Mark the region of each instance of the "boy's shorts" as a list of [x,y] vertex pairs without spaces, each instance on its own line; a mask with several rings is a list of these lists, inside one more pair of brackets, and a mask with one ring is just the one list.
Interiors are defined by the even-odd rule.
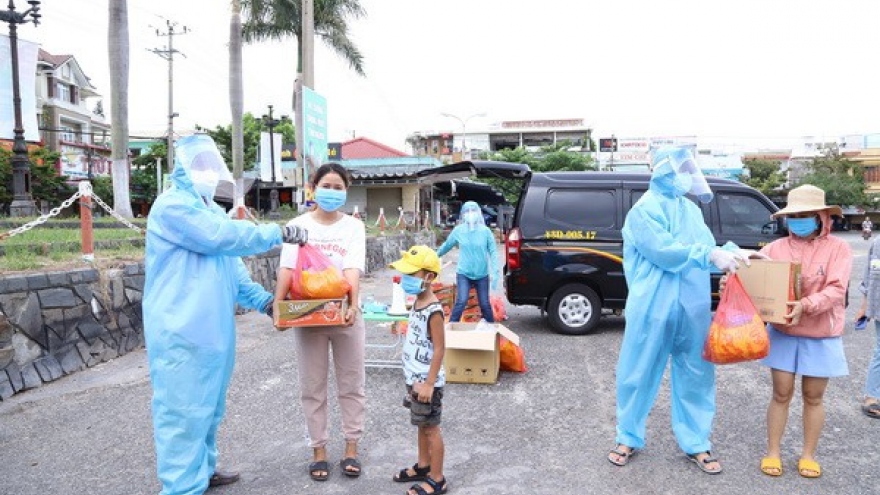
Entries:
[[442,408],[443,388],[439,387],[434,388],[433,395],[430,403],[423,403],[418,401],[414,393],[412,385],[406,385],[407,392],[404,398],[403,405],[410,410],[411,416],[411,424],[419,426],[435,426],[441,423]]

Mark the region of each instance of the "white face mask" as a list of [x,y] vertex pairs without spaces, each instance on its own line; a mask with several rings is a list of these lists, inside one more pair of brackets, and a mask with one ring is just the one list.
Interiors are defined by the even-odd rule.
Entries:
[[193,183],[193,187],[200,196],[211,199],[213,196],[219,184],[219,176],[216,172],[207,170],[199,171],[190,170],[190,177]]

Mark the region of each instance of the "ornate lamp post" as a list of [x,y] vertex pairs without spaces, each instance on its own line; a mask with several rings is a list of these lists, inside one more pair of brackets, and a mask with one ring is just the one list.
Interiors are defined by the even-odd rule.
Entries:
[[467,149],[466,146],[466,130],[467,122],[473,118],[478,117],[485,117],[487,113],[481,113],[472,115],[464,119],[452,114],[446,113],[441,113],[441,115],[447,117],[455,119],[459,121],[462,125],[463,132],[462,135],[462,161],[467,159],[465,155]]
[[269,129],[270,151],[270,155],[271,175],[272,183],[270,191],[270,206],[269,219],[274,220],[280,219],[280,213],[278,212],[279,202],[279,194],[277,189],[275,167],[274,140],[274,128],[278,125],[286,120],[285,115],[278,119],[273,118],[273,105],[268,105],[269,113],[262,116],[262,123]]
[[11,162],[13,175],[13,200],[10,206],[10,215],[15,216],[30,216],[36,214],[36,207],[30,192],[30,166],[21,115],[21,100],[19,86],[18,48],[17,25],[33,21],[35,25],[39,25],[39,8],[40,0],[28,0],[29,9],[20,13],[15,11],[14,0],[9,0],[7,11],[0,11],[0,20],[9,24],[14,117],[14,131],[13,154]]

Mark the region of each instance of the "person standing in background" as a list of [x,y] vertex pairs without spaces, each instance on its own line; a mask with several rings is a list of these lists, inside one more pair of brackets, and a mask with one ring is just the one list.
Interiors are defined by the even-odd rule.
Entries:
[[494,318],[489,295],[491,281],[493,290],[498,290],[501,282],[501,270],[495,238],[490,228],[486,226],[480,206],[475,201],[466,201],[461,209],[460,222],[452,231],[444,243],[438,248],[437,253],[441,257],[455,247],[459,248],[456,282],[456,299],[450,315],[450,322],[459,322],[468,302],[471,287],[475,290],[483,319],[488,322],[494,322]]

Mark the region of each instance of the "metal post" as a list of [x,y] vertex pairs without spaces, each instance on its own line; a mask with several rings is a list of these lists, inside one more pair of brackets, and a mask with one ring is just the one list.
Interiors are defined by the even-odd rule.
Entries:
[[274,140],[274,128],[283,120],[273,118],[273,105],[268,105],[269,111],[268,115],[263,115],[262,119],[264,124],[269,130],[270,152],[271,177],[272,183],[270,193],[270,205],[269,220],[280,220],[280,214],[278,211],[279,202],[278,198],[279,194],[277,189],[275,167]]
[[15,217],[32,216],[36,214],[36,206],[30,192],[30,167],[21,114],[21,101],[19,83],[19,69],[17,25],[29,22],[28,18],[29,14],[35,25],[39,25],[39,1],[30,1],[31,8],[21,13],[15,11],[14,0],[8,0],[8,11],[0,11],[0,21],[9,23],[11,68],[14,117],[14,138],[12,152],[11,165],[13,176],[13,200],[10,205],[10,214]]
[[79,185],[80,199],[81,239],[81,248],[84,261],[94,261],[93,235],[93,224],[92,211],[93,207],[92,198],[92,189],[90,181],[81,181]]
[[462,125],[463,132],[462,135],[462,139],[461,160],[466,160],[467,159],[465,155],[467,149],[466,146],[466,130],[467,122],[471,119],[477,117],[482,117],[486,116],[486,113],[480,113],[472,115],[464,119],[452,114],[446,113],[441,113],[441,115],[458,120]]

